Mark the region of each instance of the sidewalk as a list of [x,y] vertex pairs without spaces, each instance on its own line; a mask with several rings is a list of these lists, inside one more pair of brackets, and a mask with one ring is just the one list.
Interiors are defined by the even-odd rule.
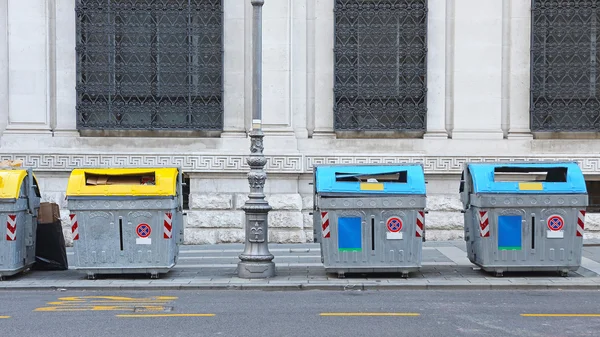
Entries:
[[[470,263],[466,256],[465,241],[425,242],[423,253],[423,266],[419,272],[413,273],[406,280],[395,274],[383,274],[364,276],[348,276],[339,280],[336,275],[327,275],[321,263],[319,244],[270,244],[270,250],[275,256],[277,274],[275,278],[251,280],[237,278],[238,255],[243,249],[243,244],[228,244],[197,246],[182,246],[178,263],[172,271],[158,279],[151,279],[146,275],[98,275],[97,280],[88,280],[84,274],[73,270],[63,271],[30,271],[0,281],[0,289],[23,290],[50,290],[54,289],[83,290],[122,290],[155,289],[160,290],[197,289],[312,290],[366,290],[389,289],[600,289],[600,240],[586,240],[584,244],[584,255],[581,268],[567,277],[561,277],[556,273],[505,273],[503,277],[496,277],[480,270]],[[67,251],[70,260],[74,256],[70,247]]]

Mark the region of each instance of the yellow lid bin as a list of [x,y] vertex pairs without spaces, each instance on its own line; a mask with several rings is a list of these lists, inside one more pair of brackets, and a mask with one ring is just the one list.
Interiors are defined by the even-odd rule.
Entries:
[[87,196],[154,196],[165,197],[177,195],[177,188],[178,168],[103,168],[101,169],[74,169],[71,174],[68,183],[66,195],[70,197]]
[[16,169],[10,170],[0,170],[0,199],[16,199],[20,197],[20,192],[22,184],[24,180],[28,173],[27,170],[21,169]]

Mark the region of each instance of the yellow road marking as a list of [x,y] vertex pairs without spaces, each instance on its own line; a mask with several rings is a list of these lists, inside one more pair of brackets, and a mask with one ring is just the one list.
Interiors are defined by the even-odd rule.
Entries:
[[135,309],[147,311],[164,311],[167,304],[178,299],[178,297],[168,296],[159,296],[147,298],[134,298],[118,296],[74,296],[72,297],[60,297],[57,301],[47,302],[48,307],[41,307],[34,310],[40,312],[73,311],[132,311]]
[[[35,311],[43,311],[47,312],[58,311],[116,311],[118,310],[122,311],[126,311],[124,310],[131,311],[135,309],[130,306],[86,306],[84,307],[44,307],[35,309]],[[142,309],[149,311],[161,311],[165,309],[163,306],[146,306]]]
[[521,316],[526,317],[600,317],[600,314],[521,314]]
[[213,314],[118,314],[120,315],[116,315],[116,317],[127,318],[142,318],[161,317],[213,317],[217,315]]
[[420,316],[420,314],[418,313],[345,313],[341,312],[339,313],[321,313],[320,316]]
[[7,319],[11,318],[11,316],[0,316],[0,319]]

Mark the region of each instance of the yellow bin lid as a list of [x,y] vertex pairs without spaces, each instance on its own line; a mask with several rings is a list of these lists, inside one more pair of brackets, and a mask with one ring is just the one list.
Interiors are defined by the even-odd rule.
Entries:
[[175,196],[177,193],[177,186],[178,168],[104,168],[102,169],[74,169],[69,178],[66,195],[69,196]]
[[24,178],[28,175],[27,170],[18,169],[20,170],[0,170],[0,199],[15,199],[20,197],[20,191]]

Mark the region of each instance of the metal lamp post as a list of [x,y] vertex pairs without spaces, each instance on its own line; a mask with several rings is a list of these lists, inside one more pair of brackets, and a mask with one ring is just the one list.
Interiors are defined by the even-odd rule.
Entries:
[[267,278],[275,276],[275,265],[273,261],[274,256],[268,250],[268,212],[272,209],[265,198],[264,187],[267,176],[265,171],[266,159],[263,153],[262,109],[262,8],[265,0],[250,0],[253,7],[253,33],[252,37],[253,49],[253,88],[252,121],[250,157],[246,160],[251,169],[248,175],[250,190],[249,199],[242,208],[245,212],[246,217],[245,230],[245,248],[243,253],[239,255],[238,274],[239,278]]

